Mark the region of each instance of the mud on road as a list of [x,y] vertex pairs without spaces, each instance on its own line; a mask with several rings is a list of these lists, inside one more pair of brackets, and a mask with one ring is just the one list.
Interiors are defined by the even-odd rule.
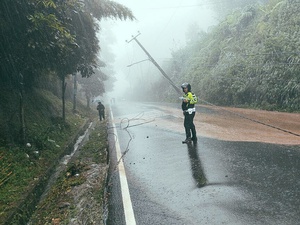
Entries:
[[[300,113],[285,113],[281,112],[247,109],[223,107],[216,107],[203,105],[199,105],[196,114],[194,121],[197,131],[197,135],[199,136],[215,138],[220,140],[233,141],[259,142],[268,143],[288,145],[300,145]],[[167,129],[182,131],[183,133],[183,117],[181,109],[166,107],[168,106],[161,106],[165,113],[174,116],[175,123],[170,123],[169,119],[162,117],[155,118],[156,122],[158,122]]]

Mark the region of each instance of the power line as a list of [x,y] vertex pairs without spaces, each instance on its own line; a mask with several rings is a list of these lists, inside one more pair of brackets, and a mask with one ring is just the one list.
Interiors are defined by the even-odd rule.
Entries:
[[277,52],[273,53],[265,53],[249,54],[242,54],[239,56],[252,56],[267,55],[294,55],[292,54],[296,55],[300,55],[300,52]]
[[182,8],[191,8],[195,7],[211,5],[224,4],[224,1],[221,1],[217,2],[210,2],[195,4],[188,5],[174,6],[170,6],[160,7],[144,8],[146,9],[152,10],[163,9],[167,9]]
[[133,40],[139,45],[149,58],[149,59],[158,69],[164,77],[168,80],[170,84],[176,91],[176,92],[181,94],[181,91],[170,78],[165,72],[154,59],[149,53],[142,45],[137,39],[137,37],[142,33],[138,32],[138,35],[134,36],[132,36],[132,39],[128,41],[126,40],[127,43],[129,43]]
[[273,63],[257,64],[252,64],[246,63],[244,64],[199,64],[200,66],[207,67],[219,67],[221,66],[226,67],[228,68],[233,66],[248,67],[257,67],[274,66],[281,66],[296,65],[300,65],[300,63]]

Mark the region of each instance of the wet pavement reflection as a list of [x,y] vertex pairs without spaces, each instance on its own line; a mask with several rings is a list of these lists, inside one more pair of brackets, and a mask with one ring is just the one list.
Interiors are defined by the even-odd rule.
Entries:
[[196,183],[196,186],[200,188],[205,186],[207,182],[205,175],[203,171],[202,165],[198,154],[198,146],[197,142],[192,142],[187,144],[186,143],[190,160],[191,166],[192,175]]

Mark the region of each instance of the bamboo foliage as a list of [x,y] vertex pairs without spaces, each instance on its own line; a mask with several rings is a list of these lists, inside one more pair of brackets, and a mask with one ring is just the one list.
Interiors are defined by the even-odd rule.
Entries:
[[222,105],[256,107],[272,110],[276,110],[299,111],[300,109],[300,31],[300,4],[299,0],[272,0],[267,4],[262,6],[258,5],[248,6],[241,10],[236,10],[206,34],[201,36],[198,40],[193,43],[188,43],[187,48],[179,50],[173,54],[174,61],[179,61],[180,56],[185,54],[185,60],[181,61],[182,64],[176,68],[177,73],[176,82],[180,83],[184,81],[192,82],[193,89],[201,98],[212,103]]

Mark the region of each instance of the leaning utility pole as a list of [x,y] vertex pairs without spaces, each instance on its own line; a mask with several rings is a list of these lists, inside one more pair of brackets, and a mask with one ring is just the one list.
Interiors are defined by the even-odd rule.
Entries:
[[169,82],[176,91],[181,95],[182,93],[181,91],[168,76],[164,71],[153,58],[146,50],[142,45],[137,39],[137,37],[142,33],[138,32],[138,33],[136,36],[132,36],[132,39],[128,41],[126,40],[127,43],[129,43],[133,40],[137,41],[136,42],[142,49],[147,55],[152,63],[157,67],[162,74]]

